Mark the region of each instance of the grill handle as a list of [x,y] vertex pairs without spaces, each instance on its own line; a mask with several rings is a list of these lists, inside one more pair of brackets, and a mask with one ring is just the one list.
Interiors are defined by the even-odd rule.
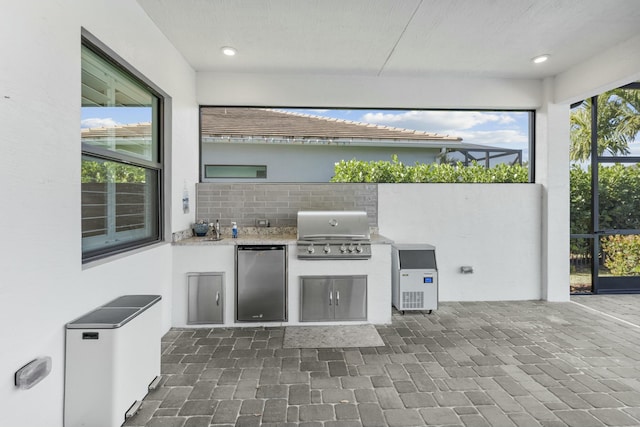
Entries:
[[299,240],[312,239],[353,239],[368,240],[368,237],[364,234],[308,234],[300,236]]

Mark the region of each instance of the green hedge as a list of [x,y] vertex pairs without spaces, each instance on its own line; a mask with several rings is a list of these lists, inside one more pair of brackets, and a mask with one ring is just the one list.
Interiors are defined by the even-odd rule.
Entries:
[[145,169],[140,167],[112,162],[104,162],[88,160],[83,159],[81,169],[81,183],[104,183],[108,182],[123,183],[142,183],[146,182],[146,173]]
[[417,163],[413,166],[405,165],[398,160],[397,156],[393,156],[391,161],[364,161],[353,159],[347,161],[343,160],[335,164],[334,175],[330,182],[365,183],[524,183],[528,182],[528,166],[517,165],[511,166],[504,164],[500,164],[492,168],[486,168],[476,163],[465,167],[461,162],[454,165],[446,164],[423,164]]
[[[622,164],[615,164],[609,166],[599,165],[598,173],[599,179],[599,208],[600,212],[599,223],[600,229],[640,229],[640,169],[637,165],[626,166]],[[640,274],[640,237],[615,235],[603,238],[601,242],[604,266],[614,275],[635,275]],[[586,234],[591,232],[591,168],[584,168],[574,165],[570,171],[570,225],[572,234]],[[587,239],[573,239],[571,243],[571,253],[589,257],[591,250]]]
[[[640,229],[640,169],[637,165],[625,166],[621,163],[608,166],[600,165],[598,170],[599,180],[599,189],[600,229]],[[571,234],[589,233],[591,229],[591,216],[590,211],[591,197],[590,193],[591,183],[591,168],[584,169],[574,164],[570,171],[571,223]]]
[[610,273],[616,276],[623,276],[640,275],[640,236],[636,235],[615,235],[604,238],[602,244],[602,248],[604,255],[604,266],[608,269]]

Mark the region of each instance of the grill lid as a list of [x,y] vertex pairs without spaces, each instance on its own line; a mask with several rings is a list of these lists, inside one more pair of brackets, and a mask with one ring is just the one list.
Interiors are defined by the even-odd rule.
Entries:
[[367,215],[365,211],[299,211],[297,220],[298,230],[297,240],[317,241],[332,240],[363,241],[370,241],[370,235]]

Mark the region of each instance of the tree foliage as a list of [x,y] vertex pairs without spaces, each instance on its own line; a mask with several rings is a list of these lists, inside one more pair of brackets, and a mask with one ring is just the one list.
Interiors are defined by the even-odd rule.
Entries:
[[608,269],[610,273],[616,276],[623,276],[640,275],[640,235],[613,235],[603,239],[602,246],[604,257],[604,266]]
[[[636,165],[626,166],[622,164],[615,164],[610,166],[600,165],[598,170],[599,180],[599,226],[600,230],[623,229],[640,229],[640,168]],[[571,229],[572,234],[592,233],[591,220],[591,168],[584,169],[574,165],[570,171],[570,191],[571,203],[570,207]]]
[[524,183],[529,181],[528,166],[500,164],[490,169],[476,163],[466,167],[462,163],[452,164],[438,164],[434,163],[428,164],[417,163],[413,166],[404,165],[395,154],[390,161],[364,161],[353,159],[347,161],[343,160],[335,164],[333,177],[330,182],[373,183]]
[[[602,94],[597,97],[597,119],[598,155],[608,154],[613,155],[629,155],[629,143],[634,141],[636,136],[640,130],[640,91],[629,89],[616,89]],[[571,141],[570,154],[571,160],[582,161],[589,159],[591,152],[591,114],[592,104],[591,99],[587,99],[578,107],[572,111],[570,118],[570,135]]]
[[570,229],[572,234],[581,234],[588,233],[591,228],[591,175],[590,168],[586,170],[577,165],[572,165],[570,172]]
[[146,182],[146,176],[145,169],[130,165],[111,162],[103,162],[87,160],[82,160],[81,183],[142,183]]
[[[599,182],[599,230],[640,229],[640,167],[633,165],[614,164],[610,166],[600,165],[598,170]],[[570,171],[570,234],[589,234],[593,232],[591,221],[591,168],[584,169],[574,164]],[[631,254],[629,251],[640,250],[640,245],[636,240],[629,237],[607,236],[602,242],[605,266],[613,271],[626,271],[626,274],[631,274],[632,270],[628,268],[628,263],[623,261],[620,254]],[[580,255],[589,256],[591,250],[586,239],[574,239],[571,245],[571,253]]]

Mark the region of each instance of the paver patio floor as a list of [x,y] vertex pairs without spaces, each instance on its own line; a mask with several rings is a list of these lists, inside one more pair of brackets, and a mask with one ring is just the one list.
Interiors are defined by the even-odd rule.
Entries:
[[640,295],[619,296],[580,296],[567,303],[552,303],[540,301],[443,303],[431,315],[420,312],[393,315],[393,324],[376,327],[386,345],[369,348],[301,349],[282,348],[284,327],[252,328],[172,329],[163,337],[162,376],[161,386],[146,397],[138,414],[127,421],[126,426],[170,427],[221,426],[303,426],[307,427],[412,426],[640,426],[640,316],[634,313],[640,305]]

